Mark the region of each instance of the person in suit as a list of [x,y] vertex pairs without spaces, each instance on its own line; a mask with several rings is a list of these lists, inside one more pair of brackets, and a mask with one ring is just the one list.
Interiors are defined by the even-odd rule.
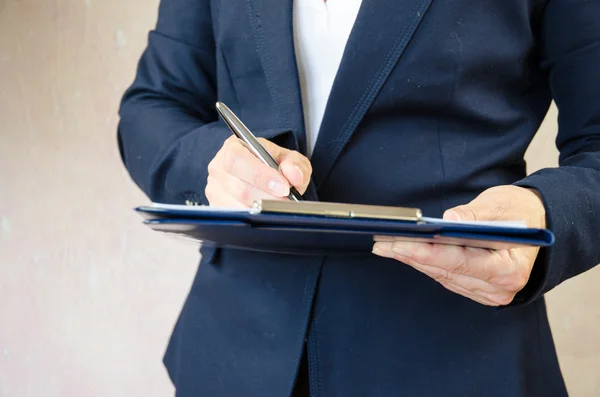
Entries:
[[[163,359],[178,396],[498,396],[566,396],[546,312],[544,294],[564,281],[596,266],[600,260],[600,1],[594,0],[355,0],[245,0],[161,0],[157,25],[150,33],[133,82],[122,99],[118,137],[122,158],[134,182],[155,202],[246,207],[259,198],[283,199],[292,185],[312,200],[420,207],[426,215],[465,220],[526,220],[531,227],[549,227],[557,237],[553,247],[489,250],[396,241],[375,243],[372,252],[359,255],[292,255],[203,246],[198,270]],[[560,151],[560,166],[527,175],[523,156],[553,100],[560,112],[557,146]],[[216,100],[226,103],[259,138],[281,165],[281,174],[260,163],[235,139],[215,111]]]

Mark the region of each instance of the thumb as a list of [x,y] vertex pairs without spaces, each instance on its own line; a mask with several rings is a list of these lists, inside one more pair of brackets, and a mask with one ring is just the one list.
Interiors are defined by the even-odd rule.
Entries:
[[264,146],[278,163],[282,174],[287,178],[291,185],[295,187],[303,194],[306,190],[310,181],[312,172],[312,168],[309,160],[299,152],[282,147],[279,146],[267,140],[263,140],[259,139]]
[[479,220],[477,214],[467,205],[455,207],[444,212],[443,217],[444,220],[455,221],[475,221]]
[[527,224],[545,227],[545,213],[542,201],[536,193],[530,190],[514,186],[498,186],[486,190],[469,203],[465,205],[458,206],[450,209],[445,212],[443,218],[447,220],[462,221],[507,221],[526,220]]
[[496,220],[497,216],[489,210],[490,206],[482,203],[477,199],[468,204],[458,206],[445,211],[443,218],[444,220],[455,221],[487,221]]
[[267,139],[261,137],[257,139],[261,144],[274,159],[279,163],[282,159],[290,150],[286,148],[282,147]]
[[306,190],[310,181],[310,174],[303,169],[303,167],[296,162],[289,160],[284,160],[280,165],[281,171],[290,183],[291,185],[295,187],[303,194]]

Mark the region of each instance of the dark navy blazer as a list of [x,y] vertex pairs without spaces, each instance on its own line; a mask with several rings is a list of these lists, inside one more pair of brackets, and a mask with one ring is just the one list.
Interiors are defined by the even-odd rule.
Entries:
[[[566,394],[549,328],[543,294],[568,279],[600,263],[600,0],[364,0],[336,77],[311,162],[315,173],[307,196],[314,200],[421,207],[428,216],[440,216],[445,209],[468,202],[487,188],[508,183],[539,189],[547,208],[548,224],[558,238],[554,247],[542,250],[529,282],[512,304],[501,308],[486,307],[455,294],[404,264],[370,255],[299,256],[204,247],[200,267],[166,352],[165,362],[179,396],[289,396],[305,343],[308,350],[311,396],[562,396]],[[230,133],[215,113],[215,101],[225,101],[257,135],[305,153],[307,148],[293,43],[292,0],[162,0],[156,29],[151,32],[134,81],[122,100],[119,143],[124,162],[134,181],[154,201],[183,204],[187,199],[204,205],[207,165]],[[560,111],[559,130],[560,167],[526,176],[524,154],[554,98]]]

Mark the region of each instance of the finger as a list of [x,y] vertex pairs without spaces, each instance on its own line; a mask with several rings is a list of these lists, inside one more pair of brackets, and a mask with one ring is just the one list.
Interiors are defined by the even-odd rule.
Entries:
[[511,220],[510,216],[515,206],[511,196],[503,193],[502,188],[495,187],[485,191],[467,204],[455,207],[448,210],[444,213],[443,218],[448,220],[463,221],[483,221],[506,220]]
[[216,200],[209,202],[211,206],[234,209],[243,209],[250,208],[250,206],[240,202],[236,200],[227,192],[223,190],[221,194],[218,195]]
[[312,173],[312,167],[309,159],[300,153],[274,144],[274,143],[263,138],[259,138],[259,140],[279,165],[281,171],[288,181],[302,193],[305,191],[310,181]]
[[213,176],[209,175],[207,182],[207,186],[205,192],[207,198],[210,205],[219,207],[228,208],[247,208],[248,206],[234,199],[223,187],[222,183]]
[[289,161],[297,165],[301,168],[305,175],[309,177],[312,172],[312,168],[310,162],[307,157],[296,151],[281,147],[277,145],[270,141],[263,138],[259,138],[260,142],[276,161],[276,162],[280,164],[286,161]]
[[227,192],[233,199],[247,207],[251,207],[256,200],[281,200],[282,198],[269,193],[262,190],[240,179],[230,175],[227,175],[225,182],[225,189]]
[[493,302],[489,300],[484,297],[478,296],[467,290],[451,282],[442,283],[442,285],[450,291],[463,296],[476,302],[482,304],[489,306],[498,306],[498,304]]
[[509,303],[512,299],[515,296],[509,292],[488,283],[482,280],[464,275],[448,273],[442,269],[423,265],[416,263],[407,263],[408,265],[425,274],[442,284],[450,283],[466,291],[469,291],[474,296],[480,297],[497,305]]
[[394,254],[392,250],[393,241],[381,241],[374,244],[372,252],[376,255],[386,258],[392,259],[394,258]]
[[392,242],[396,240],[397,239],[393,236],[385,235],[374,235],[373,238],[375,242]]
[[223,159],[223,168],[228,174],[241,180],[265,192],[268,192],[277,197],[286,197],[289,193],[289,183],[281,173],[263,163],[239,142],[232,142],[224,148]]
[[489,306],[504,306],[510,304],[514,298],[514,295],[508,294],[491,295],[485,294],[480,294],[470,291],[455,283],[451,282],[447,282],[445,283],[441,283],[445,288],[449,289],[453,288],[459,291],[460,295],[466,296],[475,301],[485,304]]
[[453,292],[457,293],[480,303],[492,306],[497,306],[501,303],[492,298],[491,290],[501,295],[502,292],[482,280],[478,280],[468,276],[460,275],[453,275],[446,273],[441,273],[444,269],[434,268],[429,266],[425,266],[398,256],[392,250],[393,243],[389,242],[378,242],[374,244],[373,253],[386,258],[395,259],[408,265],[434,279]]
[[514,186],[498,186],[486,190],[469,203],[447,210],[444,214],[443,218],[448,220],[477,221],[492,221],[501,220],[508,221],[525,220],[530,227],[545,227],[545,214],[543,202],[539,193],[532,189],[527,189]]
[[487,200],[480,200],[471,202],[472,203],[455,207],[446,211],[443,216],[443,219],[457,221],[487,221],[510,220],[514,220],[519,219],[520,216],[512,218],[510,214],[512,208],[507,202],[487,203]]
[[442,282],[442,286],[450,291],[479,303],[488,305],[492,306],[496,305],[493,302],[489,301],[482,297],[480,297],[469,291],[451,282],[443,283]]
[[297,189],[302,195],[306,190],[310,181],[310,174],[308,174],[297,164],[291,161],[285,160],[280,164],[280,169],[282,173],[290,183],[292,185],[297,188]]
[[378,249],[386,250],[386,245],[391,248],[391,252],[382,254],[387,257],[391,256],[395,259],[408,265],[432,278],[439,283],[451,282],[478,295],[483,295],[488,297],[495,294],[500,294],[502,290],[491,284],[486,281],[467,275],[453,272],[443,267],[428,265],[420,262],[412,258],[397,254],[394,250],[394,243],[383,243]]
[[449,272],[471,276],[485,281],[489,281],[501,274],[509,274],[514,270],[512,262],[509,260],[509,256],[503,256],[493,251],[485,249],[438,244],[397,241],[392,244],[392,250],[395,254],[422,264],[439,268]]

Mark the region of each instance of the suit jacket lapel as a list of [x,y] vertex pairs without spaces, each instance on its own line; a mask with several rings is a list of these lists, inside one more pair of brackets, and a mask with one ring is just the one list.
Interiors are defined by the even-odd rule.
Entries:
[[292,128],[297,137],[300,151],[306,154],[306,143],[300,87],[296,59],[294,50],[292,0],[246,0],[246,5],[257,46],[257,50],[265,75],[267,85],[273,100],[273,105],[277,107],[278,121],[278,127],[283,129]]
[[[307,146],[299,78],[295,54],[293,30],[293,0],[246,0],[247,9],[257,45],[257,51],[265,74],[266,82],[278,114],[278,127],[282,129],[292,129],[296,137],[299,151],[305,154],[307,153]],[[304,196],[309,200],[314,201],[318,200],[315,184],[311,182]]]
[[[302,153],[307,154],[306,134],[304,124],[304,116],[298,71],[294,46],[293,0],[245,0],[256,42],[256,50],[265,73],[265,77],[273,103],[277,107],[278,121],[278,127],[282,129],[292,129],[296,137],[298,149]],[[315,185],[312,181],[304,195],[307,200],[318,201],[317,190]]]
[[378,94],[388,76],[399,59],[431,4],[432,0],[363,0],[358,16],[350,36],[335,80],[332,88],[311,161],[313,166],[313,178],[317,188],[324,181],[332,166]]

